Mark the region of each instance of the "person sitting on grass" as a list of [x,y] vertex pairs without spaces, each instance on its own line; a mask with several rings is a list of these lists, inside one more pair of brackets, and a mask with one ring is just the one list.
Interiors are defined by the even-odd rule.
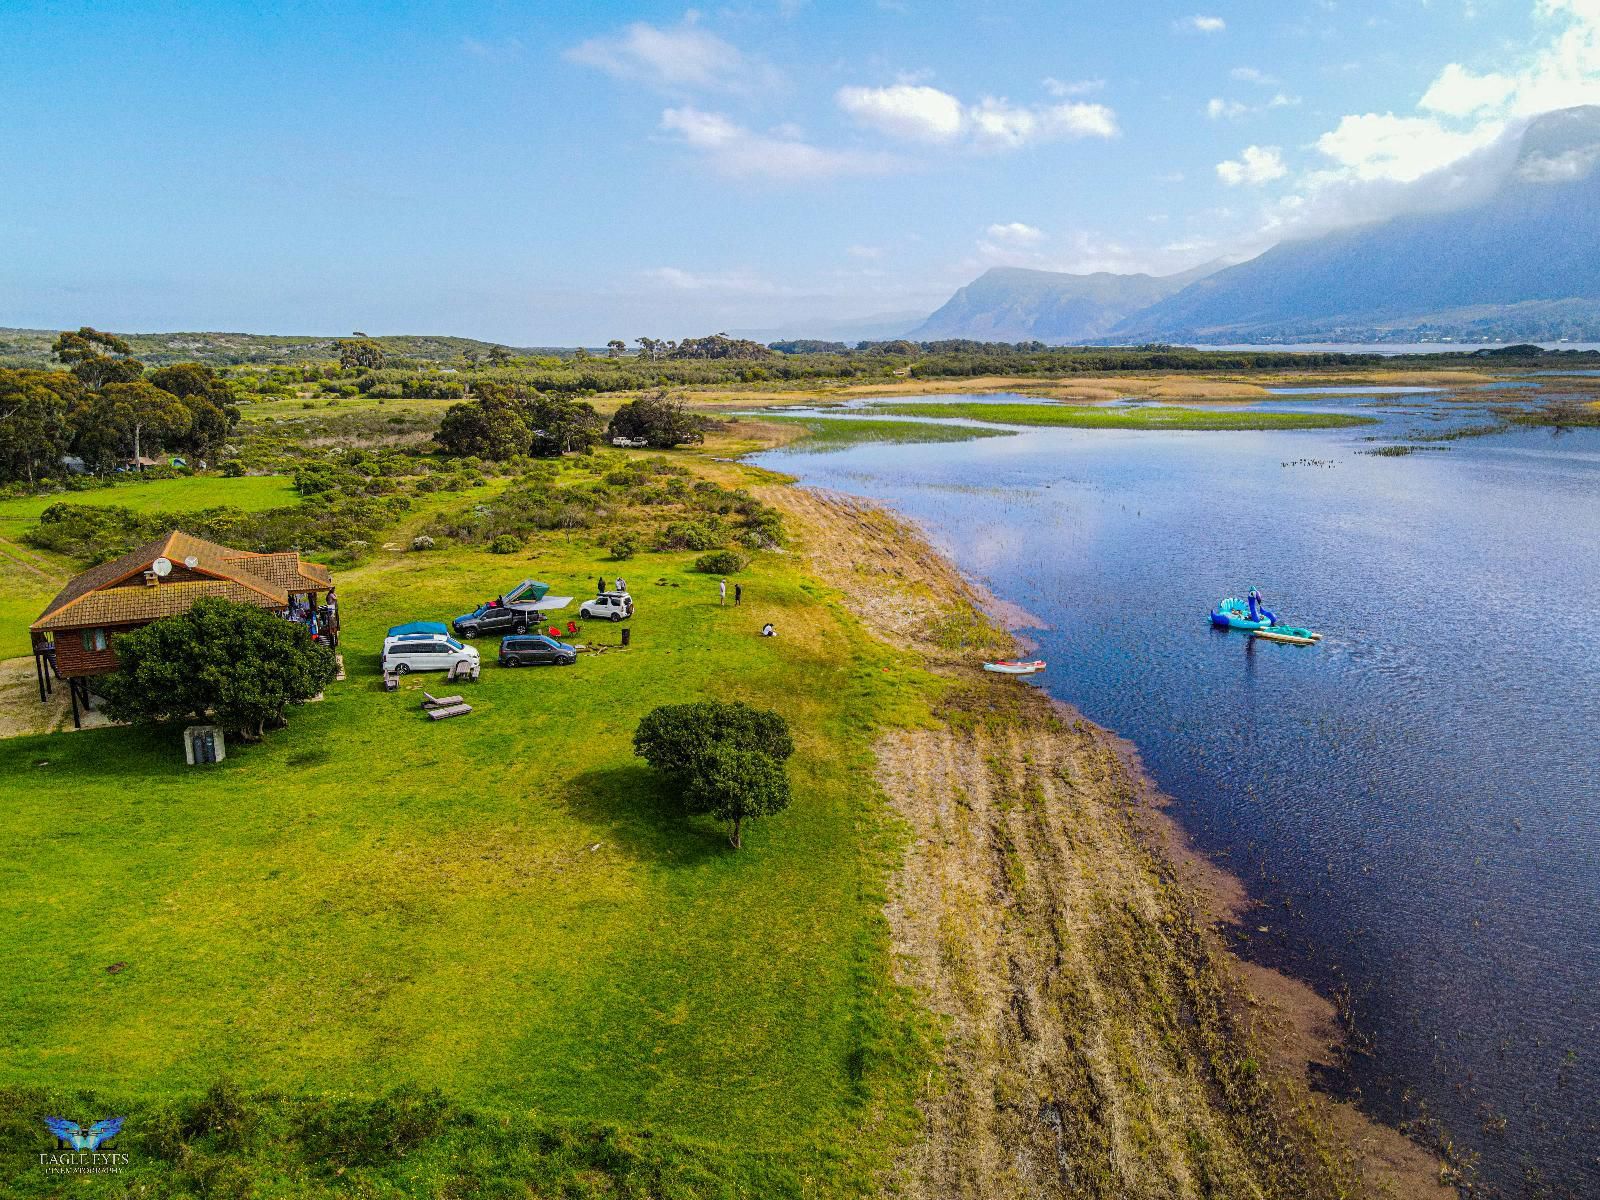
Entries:
[[773,624],[769,622],[762,627],[761,636],[766,637],[775,637],[775,629]]

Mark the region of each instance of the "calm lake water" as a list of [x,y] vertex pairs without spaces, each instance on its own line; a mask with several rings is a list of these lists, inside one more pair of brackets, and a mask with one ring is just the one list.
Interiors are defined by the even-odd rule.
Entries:
[[[1307,979],[1330,997],[1348,988],[1357,1027],[1373,1044],[1333,1086],[1356,1091],[1367,1109],[1392,1122],[1428,1114],[1479,1158],[1481,1179],[1502,1194],[1600,1197],[1600,679],[1600,431],[1523,431],[1445,443],[1401,458],[1362,456],[1371,439],[1482,418],[1453,404],[1431,412],[1395,396],[1397,409],[1351,408],[1384,417],[1380,430],[1213,433],[1029,430],[1016,436],[953,444],[866,445],[832,453],[776,452],[760,461],[812,484],[880,499],[914,520],[966,571],[1050,624],[1035,637],[1051,667],[1041,686],[1135,743],[1197,843],[1246,880],[1259,905],[1238,934],[1243,953]],[[1255,584],[1281,618],[1325,632],[1318,647],[1272,645],[1208,627],[1210,606]]]

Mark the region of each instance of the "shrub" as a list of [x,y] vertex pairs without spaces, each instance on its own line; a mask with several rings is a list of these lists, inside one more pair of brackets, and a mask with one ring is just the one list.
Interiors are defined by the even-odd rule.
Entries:
[[748,562],[745,556],[730,550],[720,550],[702,555],[695,560],[694,569],[699,572],[716,575],[734,574],[744,569]]
[[411,549],[414,551],[426,551],[434,549],[436,544],[433,537],[426,535],[420,535],[413,538],[411,542]]
[[613,539],[609,548],[613,559],[620,560],[627,560],[633,558],[640,548],[638,538],[632,534],[622,534]]
[[674,522],[664,527],[657,535],[657,548],[663,550],[674,550],[707,551],[719,548],[722,544],[723,538],[719,529],[707,522]]
[[516,553],[521,547],[519,540],[512,534],[501,534],[493,539],[489,547],[490,552],[503,555]]
[[245,475],[245,469],[242,463],[236,460],[230,460],[221,465],[221,473],[224,477],[231,478],[238,478]]

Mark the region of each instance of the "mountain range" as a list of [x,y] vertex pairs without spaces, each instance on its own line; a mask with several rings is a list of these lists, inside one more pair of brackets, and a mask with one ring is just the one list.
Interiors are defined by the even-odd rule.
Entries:
[[1279,245],[1249,261],[1220,269],[1214,264],[1175,276],[1071,274],[997,267],[960,291],[909,336],[918,339],[1037,340],[1054,344],[1176,342],[1208,344],[1319,341],[1365,342],[1439,340],[1505,341],[1600,340],[1600,107],[1589,106],[1548,113],[1530,122],[1506,174],[1487,196],[1457,210],[1417,213]]
[[1179,274],[1161,277],[1144,274],[1123,275],[1105,272],[1079,275],[1010,267],[993,268],[962,289],[907,336],[921,342],[955,337],[1002,342],[1038,341],[1055,342],[1089,341],[1109,333],[1125,318],[1151,306],[1218,268],[1219,264],[1210,264]]

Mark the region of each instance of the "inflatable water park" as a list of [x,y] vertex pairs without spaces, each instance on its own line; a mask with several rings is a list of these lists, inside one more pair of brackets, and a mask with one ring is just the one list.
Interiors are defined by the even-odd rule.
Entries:
[[1261,593],[1252,586],[1245,598],[1231,597],[1222,599],[1210,615],[1211,624],[1217,628],[1246,630],[1253,637],[1290,644],[1311,645],[1321,640],[1322,635],[1305,628],[1281,624],[1273,612],[1265,608]]

